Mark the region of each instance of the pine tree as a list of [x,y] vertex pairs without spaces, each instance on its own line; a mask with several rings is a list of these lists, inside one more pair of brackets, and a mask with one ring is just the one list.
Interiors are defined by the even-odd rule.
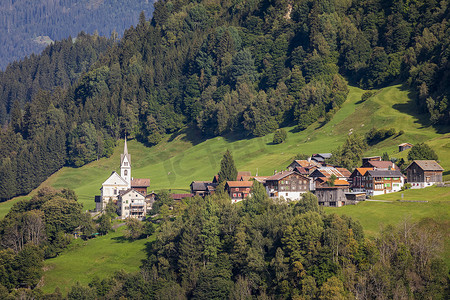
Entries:
[[237,176],[237,170],[235,166],[233,158],[229,150],[227,150],[223,156],[221,163],[221,167],[218,176],[219,174],[219,183],[221,183],[227,181],[235,181]]

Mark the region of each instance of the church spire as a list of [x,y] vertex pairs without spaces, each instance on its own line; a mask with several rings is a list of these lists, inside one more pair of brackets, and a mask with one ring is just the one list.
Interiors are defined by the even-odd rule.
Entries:
[[127,155],[128,154],[127,143],[127,139],[125,135],[124,149],[124,153],[122,154]]

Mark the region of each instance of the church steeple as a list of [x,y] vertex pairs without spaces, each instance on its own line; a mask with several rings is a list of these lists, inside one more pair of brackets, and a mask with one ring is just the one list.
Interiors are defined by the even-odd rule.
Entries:
[[121,153],[121,176],[128,184],[128,188],[132,187],[131,186],[131,156],[128,152],[127,145],[127,140],[125,136],[124,147],[124,151],[122,155]]

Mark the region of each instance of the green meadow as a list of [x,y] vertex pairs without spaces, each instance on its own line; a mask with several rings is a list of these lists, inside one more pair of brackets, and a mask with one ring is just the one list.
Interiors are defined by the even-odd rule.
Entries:
[[[367,151],[366,155],[380,155],[386,151],[391,157],[406,158],[407,152],[398,153],[398,144],[405,142],[415,143],[426,142],[434,148],[440,158],[441,165],[447,170],[444,174],[444,179],[450,180],[450,128],[429,126],[427,118],[415,113],[416,109],[414,101],[410,100],[407,90],[403,90],[401,86],[391,86],[378,91],[376,95],[364,102],[360,101],[363,90],[351,86],[347,100],[331,121],[325,124],[318,122],[301,132],[295,132],[294,127],[286,128],[288,135],[286,142],[279,145],[272,144],[273,134],[255,138],[242,137],[238,134],[204,140],[200,138],[200,134],[192,130],[183,130],[166,138],[157,146],[148,148],[134,140],[129,141],[128,148],[132,163],[132,176],[138,178],[151,178],[150,190],[168,189],[174,192],[186,192],[192,180],[210,180],[219,171],[221,158],[226,149],[231,150],[238,170],[247,171],[260,175],[271,175],[276,170],[285,169],[295,155],[299,153],[307,154],[329,152],[343,143],[348,135],[352,133],[363,134],[372,128],[394,128],[398,131],[403,130],[404,134],[392,137],[376,145]],[[131,243],[123,240],[123,226],[114,233],[87,241],[77,240],[61,255],[45,262],[46,269],[42,287],[45,292],[53,292],[56,286],[66,290],[78,281],[86,285],[95,276],[103,278],[119,270],[136,271],[145,255],[145,243],[149,240],[140,240]],[[421,190],[410,190],[403,192],[405,200],[415,201],[427,200],[427,203],[407,202],[399,202],[402,193],[377,196],[376,199],[393,202],[363,202],[355,206],[347,206],[340,208],[327,208],[326,212],[349,215],[361,222],[367,235],[371,237],[376,236],[382,226],[389,224],[397,224],[406,218],[414,221],[429,217],[448,224],[449,218],[450,188],[439,188],[434,187]],[[99,195],[102,182],[108,178],[112,171],[119,171],[120,155],[123,150],[123,141],[120,141],[111,157],[98,160],[80,168],[64,168],[55,173],[39,187],[71,188],[76,192],[85,209],[95,208],[94,196]],[[19,198],[0,204],[0,218],[4,216],[12,206]],[[450,255],[446,251],[446,260],[450,263]]]
[[114,232],[85,241],[81,239],[75,240],[62,254],[55,258],[44,261],[44,275],[42,281],[42,290],[47,293],[54,292],[55,288],[59,287],[62,293],[66,294],[72,286],[78,282],[85,286],[95,277],[102,279],[112,275],[118,271],[133,272],[138,271],[143,259],[146,259],[145,250],[146,244],[154,239],[154,236],[144,239],[138,240],[131,242],[123,238],[123,232],[125,227],[120,227]]
[[[128,146],[132,161],[132,176],[138,178],[151,178],[151,190],[169,189],[173,192],[188,192],[190,183],[194,180],[210,180],[219,170],[221,157],[227,148],[231,150],[238,169],[260,175],[270,175],[276,170],[285,169],[295,155],[299,153],[308,154],[326,152],[330,152],[345,141],[348,134],[353,133],[363,134],[372,128],[394,128],[398,131],[403,130],[404,134],[392,137],[376,145],[367,151],[366,155],[380,155],[386,151],[391,157],[406,158],[407,152],[398,153],[397,145],[404,142],[416,143],[426,141],[436,150],[445,169],[450,171],[450,139],[449,128],[433,127],[428,124],[426,117],[414,113],[416,109],[415,104],[408,96],[408,91],[397,85],[379,90],[376,95],[364,102],[360,101],[363,90],[350,86],[350,92],[347,100],[331,121],[325,124],[317,122],[302,132],[295,132],[293,127],[287,128],[288,136],[284,144],[272,145],[273,134],[262,137],[252,138],[243,137],[238,134],[204,140],[193,130],[183,130],[166,138],[157,146],[148,148],[134,140],[129,141]],[[40,186],[66,187],[74,189],[86,209],[94,208],[94,196],[99,194],[102,182],[115,170],[119,171],[120,155],[123,150],[123,141],[120,141],[111,157],[98,160],[80,168],[63,168],[54,174]],[[11,201],[0,204],[0,217],[4,216],[16,198]],[[450,180],[450,172],[446,170],[445,179]]]

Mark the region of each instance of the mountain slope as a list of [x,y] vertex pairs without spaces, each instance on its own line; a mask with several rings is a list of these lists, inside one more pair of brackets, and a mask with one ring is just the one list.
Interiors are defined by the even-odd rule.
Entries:
[[[222,156],[226,149],[230,149],[239,170],[251,171],[252,174],[269,175],[275,170],[285,169],[295,155],[300,153],[307,154],[330,152],[344,142],[350,131],[362,134],[373,128],[394,128],[405,131],[403,135],[392,137],[370,148],[365,155],[380,155],[386,151],[391,157],[406,158],[406,152],[398,153],[398,144],[405,142],[415,143],[426,142],[434,148],[441,159],[441,165],[447,170],[444,174],[444,179],[450,180],[450,134],[441,134],[435,127],[420,122],[427,118],[422,115],[410,115],[409,111],[414,111],[415,102],[408,98],[408,91],[398,86],[391,86],[380,90],[376,95],[361,104],[360,100],[364,90],[352,87],[347,100],[331,121],[322,126],[320,122],[316,122],[304,131],[298,132],[289,128],[287,140],[284,144],[272,145],[272,134],[262,137],[240,140],[238,136],[218,137],[202,141],[192,130],[185,130],[171,136],[166,136],[163,142],[156,146],[148,148],[133,140],[128,143],[128,148],[132,158],[132,176],[139,178],[151,178],[151,190],[169,189],[174,190],[189,190],[189,184],[194,180],[209,180],[218,172]],[[54,174],[40,186],[52,186],[58,188],[67,187],[75,190],[87,210],[95,207],[93,197],[98,194],[102,183],[112,171],[119,168],[120,154],[123,150],[123,142],[116,147],[113,155],[109,158],[103,158],[80,168],[64,168]],[[11,202],[0,204],[0,208],[9,206]],[[441,131],[448,132],[448,128],[440,127]]]

